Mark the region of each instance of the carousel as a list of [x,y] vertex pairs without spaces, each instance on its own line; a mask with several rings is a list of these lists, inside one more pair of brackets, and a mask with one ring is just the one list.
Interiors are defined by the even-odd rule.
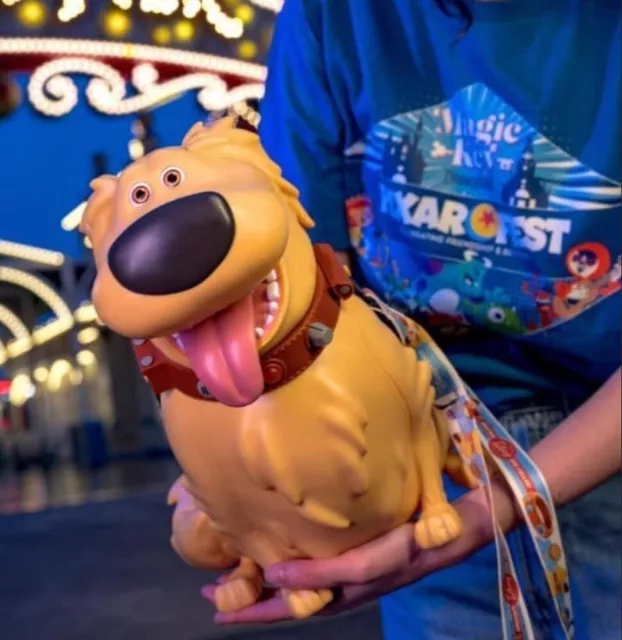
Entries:
[[[159,146],[158,125],[160,110],[190,96],[203,119],[226,111],[236,114],[247,127],[254,128],[258,122],[257,106],[263,94],[266,71],[265,62],[275,17],[283,0],[116,0],[92,2],[77,0],[0,0],[0,131],[25,125],[17,116],[24,109],[51,123],[70,118],[75,110],[86,107],[100,118],[130,119],[129,136],[114,143],[123,146],[127,163]],[[88,297],[94,274],[90,250],[78,231],[88,189],[88,178],[69,209],[59,207],[52,192],[44,215],[53,218],[64,234],[71,234],[81,249],[69,252],[53,245],[39,246],[16,240],[4,223],[0,225],[0,464],[19,469],[32,464],[48,466],[64,461],[93,466],[104,464],[111,456],[166,448],[159,426],[155,401],[138,373],[129,344],[102,325]],[[106,153],[94,152],[89,158],[91,177],[123,168],[113,167]],[[74,144],[80,144],[77,130]]]

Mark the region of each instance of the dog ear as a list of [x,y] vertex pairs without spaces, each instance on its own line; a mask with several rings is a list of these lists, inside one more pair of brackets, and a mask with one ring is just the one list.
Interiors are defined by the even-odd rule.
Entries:
[[205,125],[201,122],[197,122],[191,127],[185,135],[183,139],[181,144],[182,148],[187,149],[192,145],[193,141],[202,136],[206,131]]
[[236,129],[236,118],[228,115],[212,118],[208,123],[199,122],[195,123],[188,131],[184,137],[181,144],[183,149],[190,150],[199,146],[203,143],[211,144],[218,139],[219,134],[226,134],[232,130]]
[[110,175],[103,175],[91,181],[90,186],[93,192],[86,205],[82,218],[80,226],[80,231],[88,236],[91,240],[95,230],[99,227],[102,222],[106,222],[112,209],[111,206],[111,201],[117,186],[117,177]]

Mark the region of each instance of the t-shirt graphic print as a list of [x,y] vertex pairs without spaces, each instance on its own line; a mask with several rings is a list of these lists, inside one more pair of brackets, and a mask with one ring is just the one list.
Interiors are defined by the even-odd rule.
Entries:
[[533,336],[579,318],[621,290],[621,233],[611,233],[621,221],[621,184],[591,170],[540,133],[509,105],[480,83],[462,89],[446,102],[390,118],[375,125],[360,148],[365,196],[351,197],[346,204],[351,240],[362,261],[366,277],[395,305],[415,314],[426,313],[432,321],[460,326],[480,327],[516,337]]

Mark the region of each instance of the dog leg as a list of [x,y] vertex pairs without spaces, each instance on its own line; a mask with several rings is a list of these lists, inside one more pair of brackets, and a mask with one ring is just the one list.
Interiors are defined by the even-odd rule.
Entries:
[[456,484],[465,488],[474,489],[479,486],[479,481],[477,476],[469,467],[465,465],[459,454],[453,452],[449,452],[443,470],[451,479]]
[[415,541],[423,549],[441,546],[457,538],[461,531],[461,522],[455,509],[448,503],[443,487],[441,474],[443,455],[441,451],[432,411],[435,390],[430,386],[422,409],[414,419],[420,423],[414,426],[414,452],[421,485],[421,516],[414,528]]
[[172,487],[168,496],[168,504],[175,507],[172,522],[171,546],[184,561],[189,565],[202,570],[222,570],[231,568],[239,561],[239,557],[224,537],[214,530],[207,515],[197,507],[193,497],[186,488],[185,477],[181,476]]

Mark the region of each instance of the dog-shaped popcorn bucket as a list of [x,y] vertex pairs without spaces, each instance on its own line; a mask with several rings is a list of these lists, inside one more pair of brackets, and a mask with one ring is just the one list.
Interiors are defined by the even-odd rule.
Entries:
[[[306,232],[314,223],[298,201],[298,193],[264,151],[256,134],[236,129],[233,120],[224,118],[207,127],[197,123],[179,146],[157,150],[131,164],[119,175],[96,178],[81,227],[92,243],[97,272],[92,299],[102,321],[115,331],[132,339],[141,370],[159,398],[167,437],[184,474],[171,489],[170,500],[174,505],[172,544],[184,561],[201,568],[236,569],[216,591],[216,605],[220,611],[238,610],[260,599],[263,583],[262,570],[271,564],[295,558],[330,558],[383,534],[419,515],[412,532],[420,548],[445,546],[461,533],[461,521],[444,494],[441,473],[445,468],[457,479],[473,485],[487,473],[450,451],[453,440],[446,409],[435,405],[434,360],[417,347],[431,344],[415,324],[391,312],[373,294],[358,291],[330,247],[312,244]],[[315,615],[334,595],[327,591],[284,591],[282,595],[294,617]]]

